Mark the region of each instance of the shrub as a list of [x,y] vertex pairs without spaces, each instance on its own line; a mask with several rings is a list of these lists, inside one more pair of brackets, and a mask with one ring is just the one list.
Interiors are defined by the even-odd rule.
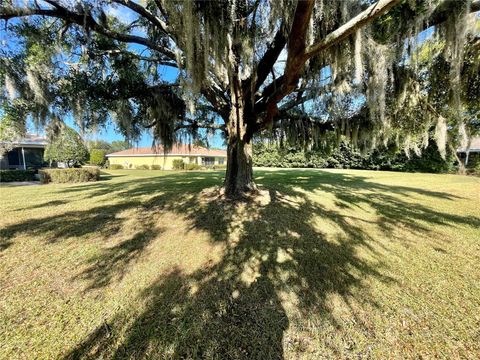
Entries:
[[253,149],[253,166],[278,167],[334,168],[382,170],[409,171],[432,172],[449,172],[453,170],[453,155],[447,151],[447,160],[442,159],[434,142],[431,139],[427,148],[423,150],[421,156],[413,154],[409,158],[392,143],[387,147],[364,153],[353,147],[348,142],[342,141],[338,147],[322,150],[303,150],[302,148],[289,146],[281,147],[273,144],[255,143]]
[[35,174],[34,170],[0,170],[0,182],[4,182],[25,181],[31,181],[35,180],[34,174]]
[[181,170],[185,169],[185,165],[187,165],[182,161],[184,160],[176,159],[172,161],[172,166],[174,170]]
[[195,163],[188,163],[187,165],[186,163],[184,169],[187,170],[191,171],[192,170],[200,170],[201,168],[201,166]]
[[82,182],[95,181],[99,180],[100,172],[98,168],[94,168],[79,168],[57,169],[43,169],[39,170],[40,180],[44,183],[75,183]]
[[139,170],[146,170],[150,169],[149,165],[143,164],[141,165],[137,165],[135,168]]
[[159,165],[151,165],[151,170],[161,170],[161,166]]
[[473,167],[467,169],[467,174],[472,175],[480,176],[480,161],[477,160]]
[[93,165],[96,165],[101,166],[105,165],[106,159],[107,150],[103,149],[92,149],[90,152],[89,163]]
[[214,170],[225,170],[226,168],[226,164],[215,164],[217,165],[213,165],[212,168]]
[[119,164],[111,164],[110,166],[109,164],[109,169],[114,170],[124,169],[123,165]]

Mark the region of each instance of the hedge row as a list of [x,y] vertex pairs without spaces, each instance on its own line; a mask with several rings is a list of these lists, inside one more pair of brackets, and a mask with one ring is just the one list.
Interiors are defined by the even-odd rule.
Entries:
[[35,179],[35,174],[34,170],[0,170],[0,182],[30,181],[34,181]]
[[202,166],[198,164],[194,163],[184,163],[183,160],[178,159],[174,160],[172,164],[174,170],[193,170],[210,169],[217,170],[226,169],[226,165],[224,164],[219,164]]
[[70,168],[68,169],[43,169],[39,170],[40,180],[44,183],[73,183],[94,181],[98,181],[100,176],[100,172],[98,168]]
[[254,166],[270,167],[284,167],[289,168],[293,167],[316,168],[343,168],[377,170],[411,171],[430,172],[435,173],[450,172],[454,170],[453,155],[447,151],[447,160],[442,159],[434,142],[430,141],[428,147],[422,151],[420,156],[413,154],[408,159],[404,152],[392,146],[386,149],[375,150],[364,154],[345,142],[340,143],[340,146],[329,153],[323,153],[319,151],[307,151],[294,147],[280,147],[272,144],[256,143],[253,148],[253,162]]
[[[193,163],[185,163],[181,160],[173,160],[173,170],[186,170],[191,171],[195,170],[210,169],[217,170],[226,169],[226,165],[218,165],[220,164],[215,165],[203,166]],[[137,165],[134,169],[141,170],[161,170],[161,165],[150,165],[143,164],[141,165]],[[111,164],[109,167],[110,170],[114,170],[125,169],[124,165],[118,164]]]

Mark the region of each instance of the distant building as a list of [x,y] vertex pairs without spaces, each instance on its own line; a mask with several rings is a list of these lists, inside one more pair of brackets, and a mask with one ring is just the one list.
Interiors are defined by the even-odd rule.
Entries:
[[480,137],[472,137],[470,144],[467,148],[460,148],[456,150],[460,158],[464,163],[465,167],[474,167],[480,160]]
[[27,134],[24,138],[19,141],[13,143],[15,147],[13,149],[2,156],[0,154],[0,169],[18,169],[39,168],[46,165],[43,158],[45,148],[47,144],[47,139],[41,136],[29,134]]
[[225,150],[217,150],[191,145],[179,144],[174,146],[169,152],[164,153],[163,147],[159,146],[155,148],[148,147],[132,148],[106,155],[109,161],[110,165],[116,164],[121,165],[125,168],[135,168],[142,165],[159,165],[161,169],[168,170],[173,169],[173,160],[182,160],[185,164],[194,163],[203,166],[218,165],[222,165],[226,164],[227,154]]

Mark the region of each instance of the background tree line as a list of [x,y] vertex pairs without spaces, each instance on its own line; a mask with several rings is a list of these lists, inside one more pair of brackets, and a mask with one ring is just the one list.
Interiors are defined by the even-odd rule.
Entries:
[[[336,147],[330,151],[306,150],[299,147],[289,146],[284,146],[259,140],[254,143],[253,152],[253,158],[254,166],[265,167],[306,168],[334,168],[357,169],[402,171],[439,173],[456,172],[458,168],[458,163],[451,151],[447,151],[445,158],[440,155],[436,144],[431,138],[427,147],[420,155],[414,154],[407,156],[405,152],[399,150],[395,145],[391,144],[384,148],[366,152],[362,152],[344,140]],[[480,172],[478,168],[480,161],[472,165],[472,171]]]

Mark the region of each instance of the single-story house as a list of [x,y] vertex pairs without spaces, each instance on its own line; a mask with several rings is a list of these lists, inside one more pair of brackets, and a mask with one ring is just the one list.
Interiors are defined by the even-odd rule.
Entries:
[[460,148],[456,150],[460,158],[464,163],[465,167],[475,167],[476,163],[480,162],[480,137],[472,137],[469,146],[465,148]]
[[184,144],[178,144],[173,146],[171,150],[165,153],[162,146],[150,147],[144,147],[132,148],[106,155],[110,165],[116,164],[121,165],[125,168],[135,168],[142,165],[147,165],[150,167],[153,165],[159,165],[164,170],[169,170],[173,169],[173,160],[182,160],[185,164],[194,163],[202,166],[221,165],[226,164],[227,154],[225,150],[209,149],[203,147]]
[[46,165],[43,158],[44,154],[44,150],[47,144],[47,138],[40,136],[31,134],[27,134],[25,137],[18,141],[13,142],[14,149],[0,156],[0,169],[17,169],[38,168]]

